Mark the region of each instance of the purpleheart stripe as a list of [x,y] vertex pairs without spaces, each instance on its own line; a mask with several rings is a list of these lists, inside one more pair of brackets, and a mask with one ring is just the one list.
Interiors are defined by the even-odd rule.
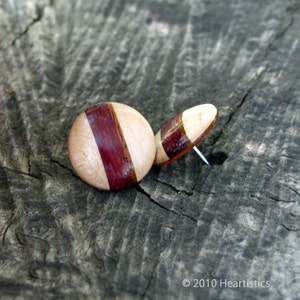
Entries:
[[122,131],[112,104],[108,103],[101,103],[89,108],[85,111],[89,124],[91,128],[102,160],[109,184],[110,189],[118,189],[130,186],[137,182],[136,174],[134,168],[126,142],[123,135]]
[[161,132],[161,139],[164,150],[167,155],[170,159],[177,156],[179,154],[186,151],[193,146],[185,131],[182,119],[182,114],[179,114],[170,120],[162,127]]

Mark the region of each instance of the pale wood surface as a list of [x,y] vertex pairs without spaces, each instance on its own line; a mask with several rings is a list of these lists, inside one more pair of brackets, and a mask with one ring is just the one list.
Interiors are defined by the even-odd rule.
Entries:
[[[2,0],[0,7],[0,157],[1,161],[0,176],[0,299],[103,299],[299,299],[300,291],[299,265],[300,195],[299,172],[300,24],[299,1],[266,0],[192,1],[95,1],[32,1]],[[120,101],[142,112],[156,132],[166,120],[187,108],[202,103],[213,103],[220,113],[216,126],[198,147],[215,164],[208,169],[193,152],[161,170],[153,168],[137,187],[118,192],[101,192],[82,182],[73,172],[67,154],[67,139],[70,127],[76,116],[87,107],[101,101]],[[271,288],[184,288],[181,281],[186,278],[195,283],[194,279],[271,281]]]

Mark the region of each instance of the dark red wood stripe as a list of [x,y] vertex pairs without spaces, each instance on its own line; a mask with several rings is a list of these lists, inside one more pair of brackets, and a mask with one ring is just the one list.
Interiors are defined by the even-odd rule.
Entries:
[[137,182],[136,174],[134,168],[127,145],[117,118],[112,104],[108,103],[101,103],[89,108],[85,111],[88,121],[93,133],[102,159],[109,184],[110,189],[119,189],[128,187]]
[[164,150],[170,159],[176,156],[185,151],[193,146],[190,140],[186,134],[183,124],[182,117],[181,113],[170,120],[162,127],[161,132],[161,139]]

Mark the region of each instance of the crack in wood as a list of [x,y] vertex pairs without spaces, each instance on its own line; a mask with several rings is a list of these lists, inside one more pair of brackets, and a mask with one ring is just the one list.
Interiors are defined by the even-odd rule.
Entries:
[[60,162],[56,160],[51,158],[50,161],[55,164],[56,164],[62,168],[72,173],[74,176],[79,178],[73,171],[73,170],[69,168]]
[[5,246],[5,242],[7,233],[9,229],[13,224],[16,220],[15,216],[14,211],[13,211],[9,221],[8,222],[8,223],[4,230],[3,229],[2,238],[2,245]]
[[152,269],[152,270],[147,283],[144,290],[141,295],[143,299],[147,299],[145,297],[146,293],[148,290],[150,286],[152,280],[153,280],[155,272],[159,263],[159,259],[158,258],[153,268]]
[[14,173],[18,175],[22,175],[26,176],[42,181],[43,179],[43,178],[35,174],[29,173],[19,170],[14,169],[7,167],[2,166],[3,169],[10,172]]
[[236,114],[241,108],[245,103],[247,98],[248,98],[255,86],[258,81],[259,81],[266,69],[263,69],[253,81],[251,82],[250,87],[246,90],[241,98],[241,99],[229,114],[229,115],[226,122],[225,123],[222,127],[219,133],[213,140],[211,144],[211,146],[215,145],[216,143],[220,138],[229,126],[233,118]]
[[264,196],[267,196],[265,197],[271,200],[273,200],[277,202],[291,203],[295,203],[297,201],[290,201],[283,199],[278,196],[274,195],[268,194]]
[[213,140],[211,144],[211,146],[215,145],[216,143],[221,137],[226,130],[236,113],[240,110],[242,106],[245,102],[247,97],[248,97],[252,90],[255,84],[254,82],[246,91],[239,102],[230,113],[227,120],[221,129],[219,133]]
[[281,225],[287,230],[292,232],[296,232],[300,231],[300,227],[296,228],[292,228],[289,226],[283,223]]
[[157,179],[153,179],[156,181],[160,183],[169,187],[179,194],[182,193],[187,194],[185,195],[189,196],[193,195],[193,191],[191,190],[192,191],[187,191],[183,189],[179,189],[172,185],[173,184]]
[[280,31],[275,35],[274,39],[270,42],[265,51],[264,60],[265,60],[268,55],[269,55],[270,51],[276,42],[283,38],[292,26],[294,23],[294,14],[296,13],[290,12],[290,19],[287,25]]
[[175,210],[170,209],[167,207],[163,205],[156,200],[152,198],[150,194],[143,189],[140,185],[137,185],[135,188],[137,191],[144,195],[153,203],[164,210],[168,211],[168,212],[176,215],[180,217],[184,217],[196,223],[197,223],[197,220],[194,218],[188,215],[181,212],[179,212]]
[[[215,145],[215,144],[220,138],[223,134],[235,115],[240,109],[243,105],[259,79],[260,79],[262,75],[266,70],[265,68],[255,79],[251,86],[249,87],[240,101],[236,106],[232,112],[230,113],[226,122],[223,126],[218,135],[214,138],[212,144],[211,142],[211,146]],[[269,54],[269,51],[277,41],[285,35],[292,26],[294,22],[294,17],[293,13],[291,13],[291,17],[289,22],[286,27],[284,27],[282,31],[277,34],[271,42],[270,42],[265,51],[265,56],[264,54],[265,59]]]
[[296,194],[300,196],[300,192],[294,188],[291,187],[291,186],[284,184],[282,185],[284,186]]
[[180,216],[180,214],[179,213],[164,206],[157,201],[151,197],[151,195],[144,190],[140,185],[136,185],[135,188],[136,190],[145,196],[153,203],[163,209],[178,216]]
[[17,35],[11,43],[12,46],[14,46],[18,40],[22,37],[27,34],[31,27],[36,23],[42,20],[44,13],[44,7],[41,7],[38,5],[35,6],[36,17],[32,19],[32,21],[26,26],[24,30]]

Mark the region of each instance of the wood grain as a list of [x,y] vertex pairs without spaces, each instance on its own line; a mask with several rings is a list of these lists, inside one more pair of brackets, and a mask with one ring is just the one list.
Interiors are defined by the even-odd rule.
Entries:
[[[0,299],[289,299],[297,299],[300,293],[299,268],[299,225],[300,217],[299,148],[300,50],[299,37],[300,17],[298,1],[263,1],[241,0],[217,1],[136,1],[132,0],[92,1],[3,0],[0,6],[0,214]],[[219,118],[214,128],[198,147],[216,164],[210,168],[204,166],[196,155],[191,153],[162,169],[153,168],[137,187],[117,192],[98,191],[81,181],[72,170],[67,153],[67,139],[70,127],[77,115],[91,105],[105,101],[123,102],[143,113],[155,132],[171,117],[190,107],[203,103],[212,103],[218,108]],[[270,281],[271,288],[183,288],[182,279],[195,280]]]

